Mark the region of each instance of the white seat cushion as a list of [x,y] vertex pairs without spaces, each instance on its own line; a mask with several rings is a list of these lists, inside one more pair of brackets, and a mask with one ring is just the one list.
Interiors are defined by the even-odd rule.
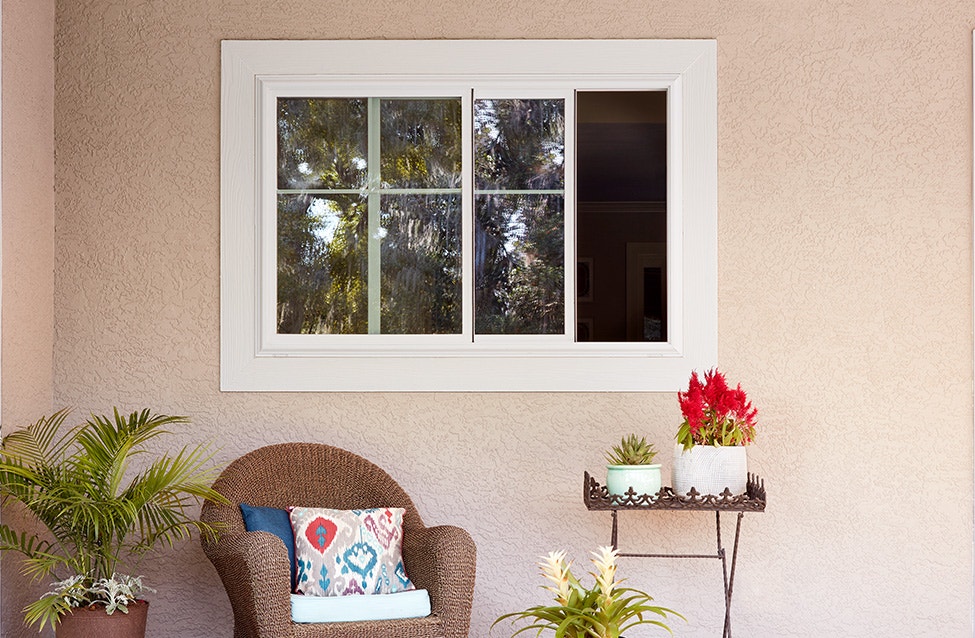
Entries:
[[333,596],[309,596],[297,594],[291,594],[292,610],[292,620],[297,623],[336,622],[345,622],[369,620],[381,620],[423,617],[429,615],[431,611],[429,596],[426,590],[419,589],[388,594]]

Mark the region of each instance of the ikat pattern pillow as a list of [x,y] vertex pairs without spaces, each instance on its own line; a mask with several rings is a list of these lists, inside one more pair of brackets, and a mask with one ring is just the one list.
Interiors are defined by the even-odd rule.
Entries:
[[342,510],[294,507],[290,513],[295,539],[297,574],[296,591],[306,595],[331,596],[393,593],[416,589],[406,574],[402,558],[402,522],[405,509],[399,508],[380,508],[361,510]]

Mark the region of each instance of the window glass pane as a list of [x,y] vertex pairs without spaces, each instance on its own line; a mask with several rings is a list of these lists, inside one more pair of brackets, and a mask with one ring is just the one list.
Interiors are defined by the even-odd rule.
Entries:
[[563,99],[479,99],[474,101],[475,245],[475,334],[564,334],[564,183],[565,105]]
[[461,156],[462,152],[461,117],[462,107],[460,98],[444,99],[385,99],[381,101],[381,175],[383,188],[459,188],[461,183]]
[[325,197],[313,195],[278,195],[277,333],[297,334],[351,334],[367,332],[367,247],[365,198],[351,195],[340,195]]
[[578,341],[621,342],[630,341],[665,342],[668,338],[667,313],[667,95],[665,91],[586,91],[577,93],[576,162],[576,237],[578,280],[576,337]]
[[564,332],[564,196],[552,194],[534,195],[478,195],[475,199],[475,332],[481,334],[556,334]]
[[387,334],[460,334],[462,330],[461,249],[461,194],[442,195],[387,195],[382,197],[381,262],[382,307],[381,332]]
[[354,189],[363,187],[367,181],[367,100],[359,98],[279,98],[277,102],[278,189]]
[[480,190],[547,190],[564,188],[564,144],[565,114],[564,99],[483,99],[475,101],[474,115],[475,137],[475,187]]

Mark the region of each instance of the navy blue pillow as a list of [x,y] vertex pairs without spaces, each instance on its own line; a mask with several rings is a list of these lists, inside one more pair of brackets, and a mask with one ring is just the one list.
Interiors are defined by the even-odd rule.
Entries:
[[296,582],[295,547],[294,536],[289,514],[286,510],[259,506],[252,506],[241,503],[240,508],[244,521],[246,531],[266,531],[277,535],[283,542],[288,551],[291,577],[291,591],[295,590]]

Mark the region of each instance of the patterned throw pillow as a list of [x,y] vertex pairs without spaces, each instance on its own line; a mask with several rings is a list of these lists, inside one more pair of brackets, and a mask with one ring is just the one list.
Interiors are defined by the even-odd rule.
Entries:
[[404,508],[380,508],[361,510],[342,510],[294,507],[290,514],[295,537],[297,572],[297,591],[307,595],[332,596],[355,594],[384,594],[416,589],[406,574],[402,558],[402,524]]

